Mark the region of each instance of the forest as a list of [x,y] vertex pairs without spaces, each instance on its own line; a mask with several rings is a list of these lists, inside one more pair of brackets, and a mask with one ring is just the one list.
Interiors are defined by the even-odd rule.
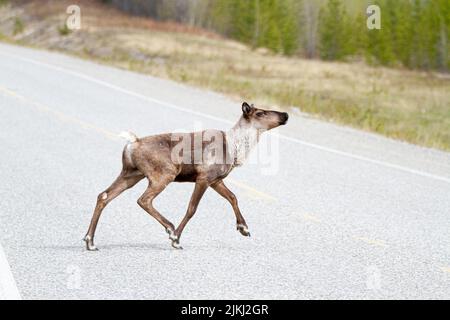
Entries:
[[[450,32],[450,0],[379,0],[375,1],[359,0],[173,0],[103,0],[133,15],[147,16],[159,21],[174,21],[211,30],[229,38],[235,39],[256,48],[263,47],[284,55],[335,61],[351,61],[363,59],[371,64],[425,70],[435,70],[446,72],[450,70],[449,38]],[[368,29],[366,23],[368,16],[366,10],[369,4],[379,5],[381,12],[381,29]]]

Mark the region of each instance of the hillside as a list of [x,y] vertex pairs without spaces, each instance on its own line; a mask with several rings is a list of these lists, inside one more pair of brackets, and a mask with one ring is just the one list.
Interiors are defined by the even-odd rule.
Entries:
[[[371,67],[361,62],[347,63],[335,63],[284,57],[275,55],[264,49],[253,50],[242,44],[201,29],[174,23],[162,23],[143,18],[131,17],[98,1],[55,1],[19,1],[7,2],[3,0],[0,9],[0,39],[24,45],[60,51],[100,62],[221,92],[240,100],[245,99],[263,105],[276,105],[283,108],[297,108],[301,111],[329,120],[427,146],[450,150],[450,77],[444,74]],[[79,4],[82,11],[82,30],[72,32],[64,27],[67,16],[66,7],[74,3]]]

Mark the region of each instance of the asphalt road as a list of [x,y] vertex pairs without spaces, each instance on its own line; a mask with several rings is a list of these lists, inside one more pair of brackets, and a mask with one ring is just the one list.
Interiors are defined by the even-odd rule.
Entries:
[[[87,230],[97,194],[110,184],[121,169],[120,157],[124,142],[115,136],[121,131],[130,129],[141,136],[155,133],[204,128],[227,128],[240,114],[240,104],[217,94],[150,77],[95,64],[58,54],[0,44],[0,141],[1,151],[0,174],[0,242],[6,257],[0,264],[2,284],[9,283],[6,270],[11,270],[20,295],[25,299],[110,298],[165,299],[243,299],[450,298],[450,154],[394,141],[374,135],[312,119],[293,112],[288,125],[265,139],[276,143],[271,164],[251,164],[235,170],[226,181],[238,198],[253,237],[244,239],[235,229],[235,220],[231,207],[212,190],[208,190],[196,214],[186,228],[181,240],[184,250],[173,249],[162,227],[135,203],[147,184],[142,182],[112,202],[104,211],[95,237],[99,252],[86,252],[81,240]],[[193,184],[171,184],[156,201],[156,207],[176,225],[184,215]],[[5,298],[8,288],[0,290]]]

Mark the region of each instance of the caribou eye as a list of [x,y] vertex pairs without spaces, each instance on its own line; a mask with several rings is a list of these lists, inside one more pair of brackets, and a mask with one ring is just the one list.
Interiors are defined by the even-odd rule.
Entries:
[[262,117],[261,116],[265,115],[265,112],[260,112],[256,113],[257,118],[258,117]]

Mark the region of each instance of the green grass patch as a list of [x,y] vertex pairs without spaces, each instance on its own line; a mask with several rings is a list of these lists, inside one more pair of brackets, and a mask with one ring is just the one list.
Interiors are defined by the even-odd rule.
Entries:
[[25,28],[25,25],[23,21],[18,17],[17,16],[14,20],[13,30],[13,34],[14,36],[19,34],[23,32]]
[[67,24],[62,25],[64,26],[59,26],[58,29],[58,31],[61,36],[65,36],[69,35],[72,31],[67,27]]

